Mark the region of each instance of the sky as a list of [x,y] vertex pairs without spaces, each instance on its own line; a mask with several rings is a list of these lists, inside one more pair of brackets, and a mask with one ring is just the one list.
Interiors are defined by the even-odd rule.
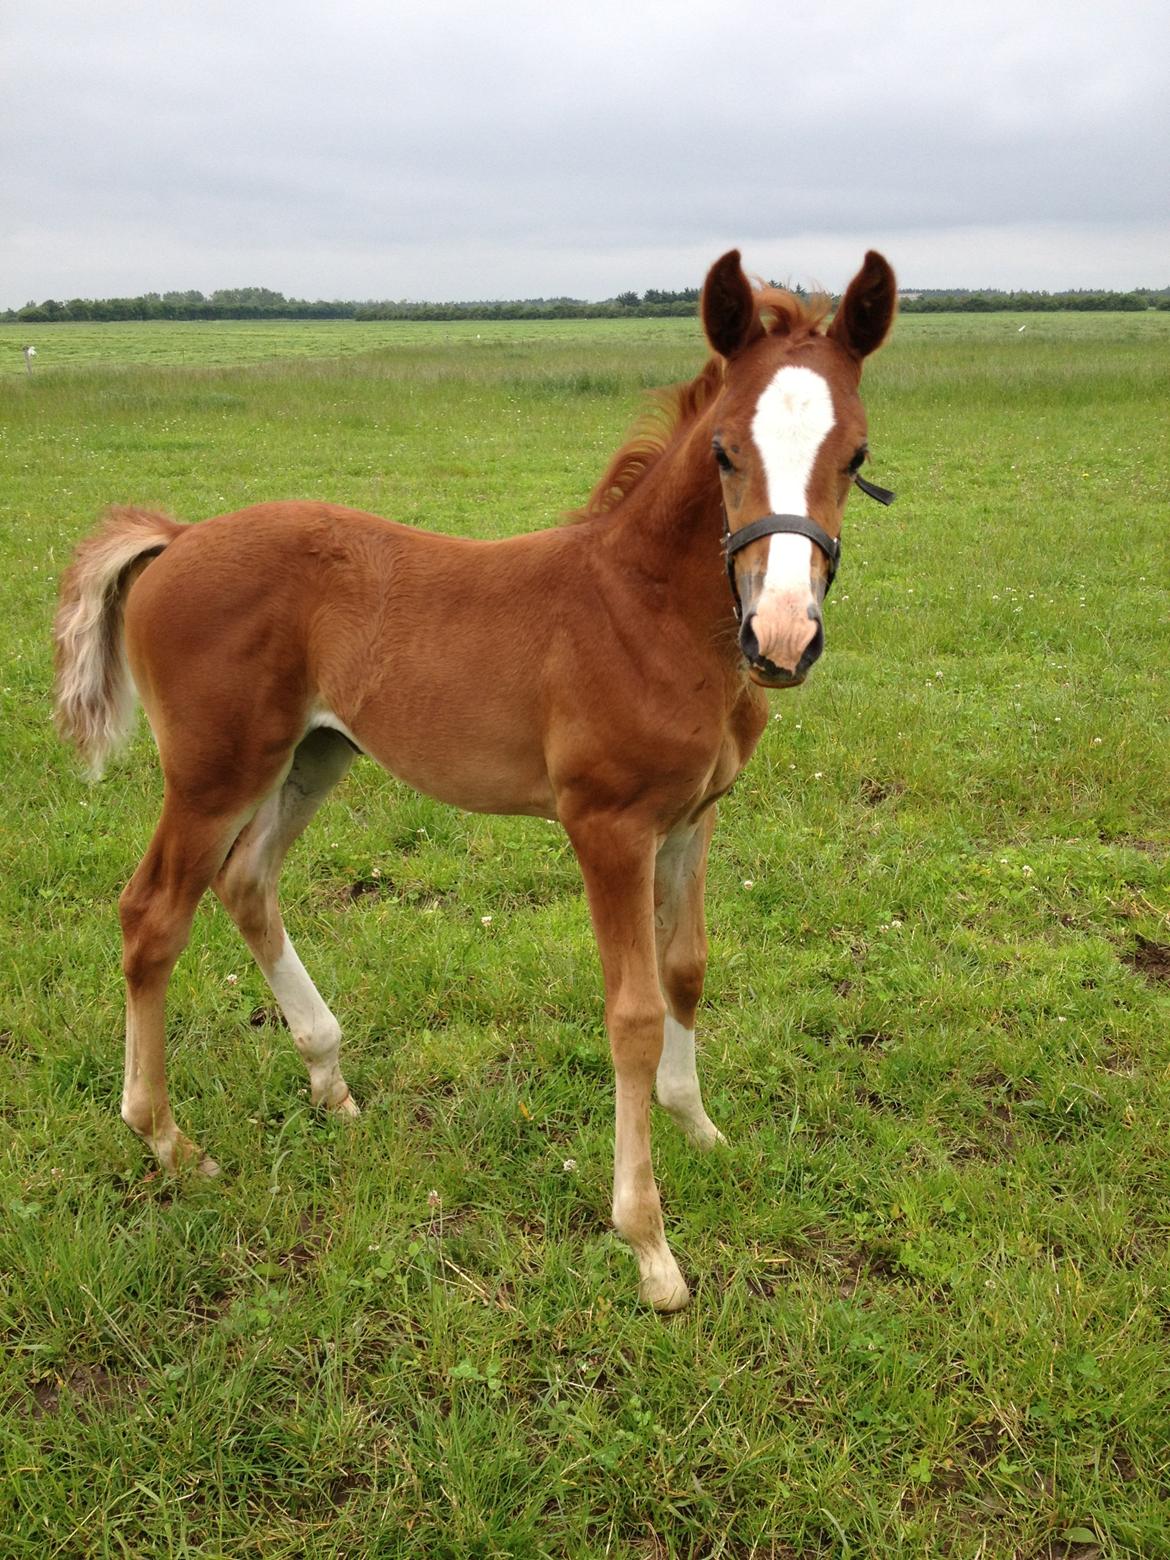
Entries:
[[261,284],[295,297],[356,299],[603,298],[628,289],[696,287],[716,256],[736,245],[749,270],[771,279],[841,289],[871,246],[888,255],[904,287],[1117,288],[1170,286],[1170,9],[1163,0],[971,1],[961,8],[929,0],[836,0],[788,9],[771,0],[490,0],[330,0],[197,0],[2,0],[0,7],[0,308],[34,301]]

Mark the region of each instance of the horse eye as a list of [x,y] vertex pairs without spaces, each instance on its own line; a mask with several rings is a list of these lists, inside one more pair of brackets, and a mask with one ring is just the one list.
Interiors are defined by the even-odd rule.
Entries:
[[734,469],[733,464],[722,445],[717,441],[713,444],[713,448],[716,461],[721,470],[725,472],[729,472]]
[[862,446],[854,455],[847,468],[847,472],[851,475],[856,475],[867,458],[868,452],[868,446]]

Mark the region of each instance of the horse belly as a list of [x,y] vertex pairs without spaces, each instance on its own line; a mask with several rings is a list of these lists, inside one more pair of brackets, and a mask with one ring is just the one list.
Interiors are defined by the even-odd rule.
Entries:
[[411,698],[409,689],[401,688],[368,703],[349,726],[359,746],[398,779],[429,796],[467,811],[556,817],[556,802],[545,764],[541,734],[531,707],[505,711],[497,701],[453,699],[449,692],[434,698]]

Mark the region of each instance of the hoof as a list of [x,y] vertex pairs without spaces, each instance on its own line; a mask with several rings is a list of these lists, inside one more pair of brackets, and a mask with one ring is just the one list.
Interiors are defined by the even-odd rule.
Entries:
[[353,1097],[348,1085],[339,1073],[335,1073],[322,1085],[312,1085],[310,1092],[310,1097],[314,1105],[331,1115],[347,1118],[355,1118],[362,1113]]
[[726,1144],[727,1140],[699,1105],[697,1109],[689,1103],[685,1105],[664,1105],[663,1107],[674,1123],[692,1145],[702,1149],[708,1149],[718,1144]]
[[720,1145],[727,1146],[728,1140],[724,1134],[708,1120],[703,1126],[696,1126],[692,1128],[684,1128],[687,1138],[693,1146],[703,1150],[708,1150]]
[[173,1125],[159,1133],[141,1130],[130,1121],[125,1122],[152,1154],[166,1173],[177,1176],[191,1174],[213,1177],[219,1174],[219,1165],[195,1143]]
[[661,1314],[667,1314],[679,1312],[689,1304],[690,1294],[685,1282],[679,1274],[674,1281],[666,1281],[650,1278],[641,1280],[639,1287],[639,1298],[642,1303],[652,1306],[654,1310]]
[[639,1300],[661,1313],[677,1312],[688,1304],[690,1297],[686,1283],[669,1248],[665,1244],[640,1264]]

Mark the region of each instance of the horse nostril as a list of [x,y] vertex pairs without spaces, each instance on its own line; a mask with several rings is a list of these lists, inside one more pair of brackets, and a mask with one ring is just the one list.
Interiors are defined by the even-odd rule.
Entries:
[[824,644],[823,623],[818,615],[816,622],[816,629],[813,637],[803,651],[797,669],[798,675],[804,673],[812,666],[822,653]]
[[746,616],[740,628],[739,640],[741,649],[744,655],[751,663],[759,658],[760,648],[754,629],[755,613]]

